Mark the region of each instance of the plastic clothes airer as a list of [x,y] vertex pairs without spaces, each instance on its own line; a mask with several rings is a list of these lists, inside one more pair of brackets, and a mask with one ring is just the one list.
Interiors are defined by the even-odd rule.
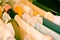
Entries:
[[[39,24],[42,24],[42,19],[39,15],[32,17],[30,17],[32,16],[28,14],[32,12],[28,12],[33,10],[29,10],[29,9],[30,8],[26,9],[26,12],[22,15],[22,19],[23,19],[28,22],[28,23],[34,27],[34,26],[37,22],[37,21],[41,23]],[[16,8],[15,7],[15,9],[16,9]],[[36,15],[36,14],[35,13],[35,15]],[[38,21],[38,20],[39,20],[40,21]],[[51,39],[51,38],[50,37],[50,39]]]
[[[16,15],[14,11],[11,9],[9,9],[8,12],[11,18],[15,20],[18,20],[16,19],[15,19],[16,17],[17,16],[19,15],[17,15]],[[34,38],[35,40],[41,39],[39,38],[36,39],[36,37],[35,37],[30,34],[31,33],[27,31],[29,30],[25,30],[25,31],[22,31],[25,33],[26,32],[26,34],[25,35],[28,35],[28,39],[30,40],[29,34],[31,36],[32,36],[32,40],[33,40],[33,36]],[[20,26],[22,30],[24,30],[25,29],[21,27],[24,27],[19,25],[19,28]],[[25,39],[24,35],[23,37],[23,39]],[[36,36],[38,36],[37,33]],[[20,19],[18,17],[17,17],[17,18]],[[19,24],[17,21],[16,22]],[[38,34],[41,36],[39,33]],[[13,17],[12,15],[13,13]],[[24,25],[24,24],[23,23],[23,25]],[[28,32],[29,33],[27,33],[27,32]],[[42,36],[43,36],[43,35],[42,34]]]
[[[27,33],[29,33],[32,36],[34,37],[35,40],[40,40],[40,39],[42,40],[50,40],[50,39],[48,39],[48,37],[44,36],[41,35],[40,31],[38,35],[38,32],[36,32],[36,30],[24,21],[19,16],[16,15],[16,17],[15,18],[19,26],[21,26],[25,30],[27,31]],[[42,39],[40,38],[43,37]],[[39,37],[39,35],[41,36]],[[20,18],[18,19],[18,18]],[[17,18],[18,17],[18,18]],[[20,20],[20,21],[19,21]],[[34,31],[33,30],[34,30]],[[36,33],[35,32],[36,32]]]
[[[9,10],[8,11],[8,12],[11,18],[12,11],[13,13],[15,12],[11,9]],[[37,40],[39,40],[41,38],[38,38],[36,39],[35,37],[33,38]],[[20,27],[19,23],[20,24],[20,22],[18,23],[17,21],[16,21]],[[44,38],[43,39],[46,40],[46,39],[43,35]],[[14,17],[19,16],[17,15]],[[17,18],[20,19],[18,17]],[[14,19],[16,20],[18,19]],[[23,27],[22,25],[21,27]],[[22,23],[21,22],[21,24],[22,24]],[[31,35],[32,37],[32,34]],[[37,36],[37,35],[36,34],[36,36]],[[41,36],[41,35],[40,34],[40,36]],[[49,39],[48,38],[48,40],[49,40]],[[41,39],[41,40],[42,40],[42,39]]]

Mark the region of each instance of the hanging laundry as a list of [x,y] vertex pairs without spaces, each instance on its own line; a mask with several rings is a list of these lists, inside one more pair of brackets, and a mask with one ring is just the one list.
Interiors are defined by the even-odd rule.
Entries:
[[22,19],[29,23],[29,24],[33,26],[34,26],[38,21],[41,25],[43,22],[42,16],[41,18],[39,15],[31,17],[28,13],[24,13],[22,16]]
[[[2,20],[0,20],[0,40],[8,40],[9,39],[9,40],[15,40],[14,36],[15,36],[15,33],[11,23],[5,24],[5,23],[4,24]],[[2,30],[4,30],[2,31]],[[2,24],[1,24],[2,23]],[[3,24],[3,25],[2,25]]]
[[[3,7],[5,12],[2,15],[1,17],[2,17],[2,19],[5,23],[4,26],[6,26],[6,29],[2,28],[2,29],[4,29],[4,30],[8,30],[8,31],[6,31],[6,32],[8,32],[7,34],[9,34],[9,32],[8,31],[10,31],[10,35],[9,36],[5,36],[7,40],[7,37],[9,37],[11,34],[13,39],[10,40],[15,40],[14,35],[17,38],[17,40],[54,40],[55,37],[55,40],[58,40],[59,39],[59,36],[56,34],[57,37],[58,37],[58,39],[56,37],[52,36],[51,34],[48,34],[48,32],[46,32],[46,30],[48,30],[47,27],[45,31],[42,32],[41,30],[38,29],[35,29],[35,28],[40,28],[40,26],[42,26],[43,23],[43,18],[41,17],[41,15],[47,19],[49,19],[51,21],[59,25],[60,23],[57,21],[60,20],[60,17],[54,15],[49,12],[46,12],[42,10],[42,11],[40,11],[40,13],[39,13],[39,10],[37,10],[38,9],[38,7],[35,8],[35,11],[34,8],[32,6],[30,7],[22,3],[21,3],[22,5],[20,5],[20,3],[18,3],[19,1],[16,0],[15,2],[18,4],[19,4],[19,5],[16,5],[14,4],[14,8],[11,7],[11,5],[8,4],[5,4]],[[3,22],[2,23],[0,23],[1,26],[3,25]],[[9,23],[11,23],[12,24],[12,27],[10,27],[11,25]],[[53,34],[55,34],[55,32],[52,32]],[[1,13],[3,12],[1,11]],[[16,32],[14,33],[14,31]],[[51,32],[50,30],[49,31]],[[2,31],[5,32],[5,31]],[[2,8],[2,7],[0,9]],[[17,14],[19,14],[17,15]],[[44,28],[44,26],[43,27]],[[12,28],[12,27],[14,27]],[[35,27],[33,28],[33,27]],[[13,29],[14,28],[14,30]],[[14,1],[14,0],[13,0]],[[17,1],[17,2],[16,1]],[[20,1],[21,2],[21,1]],[[32,8],[31,8],[32,7]],[[37,8],[37,9],[36,8]],[[41,14],[41,15],[40,15]],[[57,18],[57,19],[56,18]],[[56,19],[56,20],[55,20]],[[37,26],[36,26],[37,25]],[[39,27],[38,26],[39,26]],[[42,27],[41,27],[42,28]],[[38,30],[39,30],[39,31]],[[40,31],[40,32],[39,31]],[[46,32],[46,33],[45,32]],[[16,33],[16,34],[15,34]],[[51,36],[52,36],[52,37]]]
[[54,16],[54,21],[53,22],[58,25],[60,26],[60,16]]
[[11,20],[11,19],[8,13],[6,12],[4,12],[2,16],[3,21],[6,23],[10,20]]

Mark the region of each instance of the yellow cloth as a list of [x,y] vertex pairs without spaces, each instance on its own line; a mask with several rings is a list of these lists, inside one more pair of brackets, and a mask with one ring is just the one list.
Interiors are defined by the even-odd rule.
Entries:
[[22,16],[22,15],[24,12],[23,8],[22,8],[19,6],[15,6],[14,10],[21,18]]
[[36,16],[38,13],[39,12],[33,11],[33,16]]

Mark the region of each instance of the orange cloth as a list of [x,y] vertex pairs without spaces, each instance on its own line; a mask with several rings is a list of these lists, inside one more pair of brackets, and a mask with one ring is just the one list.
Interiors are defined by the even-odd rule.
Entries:
[[2,12],[3,10],[1,6],[0,7],[0,19],[2,16]]
[[36,16],[38,13],[39,12],[33,11],[33,16]]
[[24,11],[20,6],[15,6],[14,10],[21,18]]

